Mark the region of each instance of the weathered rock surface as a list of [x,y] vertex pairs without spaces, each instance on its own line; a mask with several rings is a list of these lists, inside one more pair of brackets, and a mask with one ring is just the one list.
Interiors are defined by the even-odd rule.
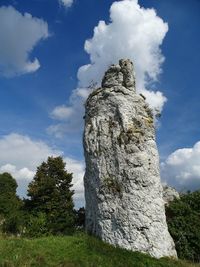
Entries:
[[155,132],[153,120],[153,114],[142,96],[135,93],[135,79],[133,73],[133,63],[129,60],[120,60],[119,65],[112,65],[105,74],[102,83],[102,87],[91,93],[87,100],[86,105],[84,139],[84,148],[86,164],[86,171],[84,179],[86,204],[86,227],[87,231],[99,237],[103,240],[111,244],[136,251],[147,253],[157,258],[165,256],[171,256],[176,257],[176,252],[174,247],[174,243],[168,231],[165,214],[164,203],[162,196],[162,186],[160,181],[159,164],[159,158],[155,138]]
[[175,199],[179,199],[180,197],[179,193],[177,192],[175,188],[165,185],[164,187],[163,185],[163,199],[165,203],[165,205],[167,205],[172,201]]

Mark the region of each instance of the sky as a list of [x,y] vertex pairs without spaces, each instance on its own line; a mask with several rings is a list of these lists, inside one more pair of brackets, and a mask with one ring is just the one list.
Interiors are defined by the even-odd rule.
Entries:
[[199,101],[200,97],[199,84],[200,54],[200,0],[124,0],[120,1],[104,0],[0,0],[0,152],[0,172],[10,172],[18,183],[18,193],[21,197],[25,197],[28,184],[33,178],[37,167],[50,156],[62,156],[66,163],[66,169],[74,174],[73,182],[75,191],[74,199],[77,207],[84,205],[83,178],[85,168],[82,143],[84,104],[93,84],[100,84],[103,74],[109,65],[117,62],[122,58],[130,58],[134,63],[136,76],[137,92],[145,95],[149,104],[156,114],[158,111],[161,115],[156,124],[156,135],[158,148],[160,155],[160,165],[162,182],[173,186],[180,191],[200,189],[200,108]]

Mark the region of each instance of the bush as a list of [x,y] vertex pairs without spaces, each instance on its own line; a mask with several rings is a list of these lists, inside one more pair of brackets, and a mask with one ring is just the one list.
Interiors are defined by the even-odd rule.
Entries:
[[189,193],[181,195],[180,199],[177,199],[171,202],[167,208],[166,206],[166,213],[169,230],[174,240],[176,248],[179,258],[183,259],[187,259],[192,261],[199,262],[200,260],[200,191],[195,191],[197,192]]
[[30,215],[29,218],[27,218],[26,226],[24,231],[24,235],[28,237],[36,237],[47,236],[48,234],[48,224],[47,217],[45,213],[40,212],[36,215]]
[[23,231],[23,220],[19,213],[18,211],[18,213],[8,216],[10,217],[5,218],[4,222],[2,224],[2,232],[6,234],[21,235],[21,234]]

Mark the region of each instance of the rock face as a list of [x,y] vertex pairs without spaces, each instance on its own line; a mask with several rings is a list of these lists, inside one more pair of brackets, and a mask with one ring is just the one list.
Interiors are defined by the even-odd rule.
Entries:
[[175,199],[179,199],[180,198],[179,194],[175,189],[175,188],[168,186],[164,185],[166,186],[163,186],[163,199],[165,203],[165,205],[167,205],[172,201]]
[[165,256],[171,256],[176,257],[176,252],[174,247],[174,243],[168,231],[165,215],[164,202],[162,198],[162,186],[160,181],[159,164],[159,158],[155,138],[155,132],[152,112],[142,95],[137,95],[135,91],[135,78],[133,72],[133,63],[129,60],[120,60],[118,65],[112,65],[105,74],[102,83],[102,87],[91,93],[87,100],[86,105],[84,139],[84,149],[86,164],[86,171],[84,179],[86,206],[86,230],[111,244],[136,251],[147,253],[157,258]]

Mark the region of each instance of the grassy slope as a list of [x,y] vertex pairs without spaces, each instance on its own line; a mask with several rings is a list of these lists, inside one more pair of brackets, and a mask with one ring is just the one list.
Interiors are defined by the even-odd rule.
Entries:
[[136,253],[110,246],[92,237],[81,234],[81,235],[62,237],[50,237],[35,239],[5,238],[7,239],[0,238],[0,266],[9,267],[17,266],[22,267],[35,266],[40,267],[38,266],[74,267],[78,266],[83,267],[127,267],[131,266],[136,267],[187,267],[196,266],[200,267],[200,265],[191,265],[185,262],[166,259],[157,260],[140,253]]

